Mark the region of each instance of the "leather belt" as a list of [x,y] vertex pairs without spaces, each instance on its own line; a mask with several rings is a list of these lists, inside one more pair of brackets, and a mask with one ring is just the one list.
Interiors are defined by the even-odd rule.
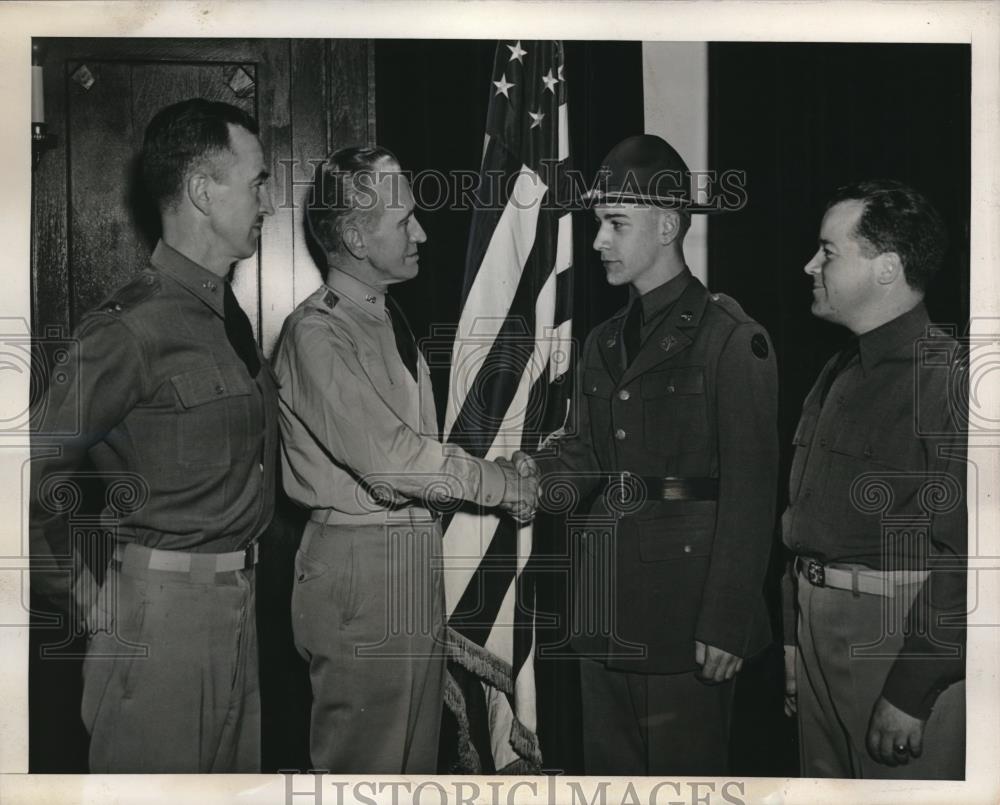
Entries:
[[686,478],[654,476],[638,476],[626,471],[607,476],[606,481],[606,488],[612,490],[616,487],[620,488],[621,499],[629,499],[632,495],[628,492],[638,480],[642,482],[650,499],[668,501],[714,501],[718,499],[719,478]]
[[928,571],[904,570],[886,571],[858,568],[839,568],[824,564],[810,557],[797,556],[794,561],[795,570],[813,586],[830,588],[848,591],[858,594],[864,594],[893,598],[897,586],[924,581],[929,575]]
[[185,573],[221,573],[249,569],[255,566],[259,558],[259,543],[255,540],[245,550],[226,553],[201,553],[154,549],[133,544],[119,545],[115,548],[112,564],[117,570],[126,565],[152,570]]

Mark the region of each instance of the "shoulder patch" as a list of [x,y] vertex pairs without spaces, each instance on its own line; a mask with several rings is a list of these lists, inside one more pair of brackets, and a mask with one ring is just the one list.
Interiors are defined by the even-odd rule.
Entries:
[[121,314],[137,306],[158,293],[161,287],[160,278],[153,271],[144,271],[128,283],[120,288],[95,309],[98,311],[116,314]]
[[751,351],[759,359],[764,360],[769,356],[769,348],[766,337],[761,333],[757,333],[752,336],[751,343]]

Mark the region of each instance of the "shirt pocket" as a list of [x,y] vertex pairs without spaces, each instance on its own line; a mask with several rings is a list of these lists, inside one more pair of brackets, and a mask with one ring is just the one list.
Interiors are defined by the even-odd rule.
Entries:
[[252,405],[254,389],[242,366],[220,365],[195,370],[172,376],[171,383],[178,399],[176,436],[178,463],[187,466],[224,466],[244,455],[259,444],[259,439],[253,439],[251,432],[253,416]]
[[704,370],[702,366],[689,366],[648,373],[641,378],[645,443],[652,451],[665,455],[673,455],[686,452],[701,452],[708,449],[708,422]]
[[808,410],[803,412],[792,440],[793,452],[789,483],[789,499],[791,503],[797,499],[803,479],[809,452],[809,447],[813,439],[818,418],[816,412]]
[[915,452],[919,453],[918,439],[911,429],[904,427],[895,427],[891,424],[883,423],[881,427],[867,428],[848,425],[841,430],[832,441],[830,450],[840,458],[869,471],[877,472],[881,469],[900,472],[924,470],[923,463],[915,459]]

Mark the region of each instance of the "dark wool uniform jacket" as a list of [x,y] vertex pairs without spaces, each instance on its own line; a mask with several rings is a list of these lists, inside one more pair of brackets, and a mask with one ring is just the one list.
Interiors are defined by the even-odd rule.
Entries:
[[[591,505],[588,525],[573,529],[575,595],[572,622],[574,650],[617,669],[649,673],[694,671],[696,639],[744,658],[757,653],[772,640],[762,588],[774,532],[778,455],[776,365],[768,334],[729,297],[710,293],[692,277],[676,302],[646,338],[633,362],[623,370],[622,334],[627,308],[590,332],[579,366],[575,429],[555,444],[555,454],[538,457],[543,474],[543,504],[606,490]],[[608,506],[615,485],[606,486],[607,476],[624,472],[645,478],[718,479],[718,500],[659,500],[651,483],[646,501],[632,493],[630,501]]]

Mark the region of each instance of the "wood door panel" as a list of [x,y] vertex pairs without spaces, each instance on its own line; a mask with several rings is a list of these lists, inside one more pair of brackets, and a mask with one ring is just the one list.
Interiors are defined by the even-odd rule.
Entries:
[[[133,225],[130,202],[135,153],[131,95],[131,69],[129,64],[88,61],[69,65],[68,92],[69,167],[69,221],[71,308],[74,320],[97,304],[144,263],[146,251]],[[87,75],[86,84],[79,79]]]
[[[88,90],[70,77],[69,109],[71,190],[70,239],[72,252],[73,306],[76,319],[144,267],[159,235],[158,213],[142,192],[137,160],[146,126],[157,111],[172,103],[192,97],[226,101],[256,117],[255,66],[226,63],[191,64],[162,62],[144,63],[87,61],[75,70],[87,69],[94,79]],[[256,330],[259,316],[259,265],[257,255],[237,265],[233,289]],[[246,92],[238,95],[231,85],[233,73],[242,70]]]
[[[137,174],[137,157],[147,122],[163,106],[193,96],[229,102],[257,116],[265,158],[271,170],[275,215],[266,223],[257,256],[238,267],[233,287],[266,353],[270,351],[286,315],[321,280],[318,266],[305,246],[301,201],[313,169],[308,160],[323,158],[333,146],[372,140],[374,132],[374,78],[369,73],[374,45],[367,40],[209,40],[52,38],[44,40],[45,101],[53,142],[33,177],[33,328],[39,331],[52,324],[74,327],[83,313],[132,276],[145,262],[159,234],[159,214],[143,196]],[[94,80],[88,89],[70,76],[84,64]],[[240,71],[241,84],[233,85],[233,74]]]

